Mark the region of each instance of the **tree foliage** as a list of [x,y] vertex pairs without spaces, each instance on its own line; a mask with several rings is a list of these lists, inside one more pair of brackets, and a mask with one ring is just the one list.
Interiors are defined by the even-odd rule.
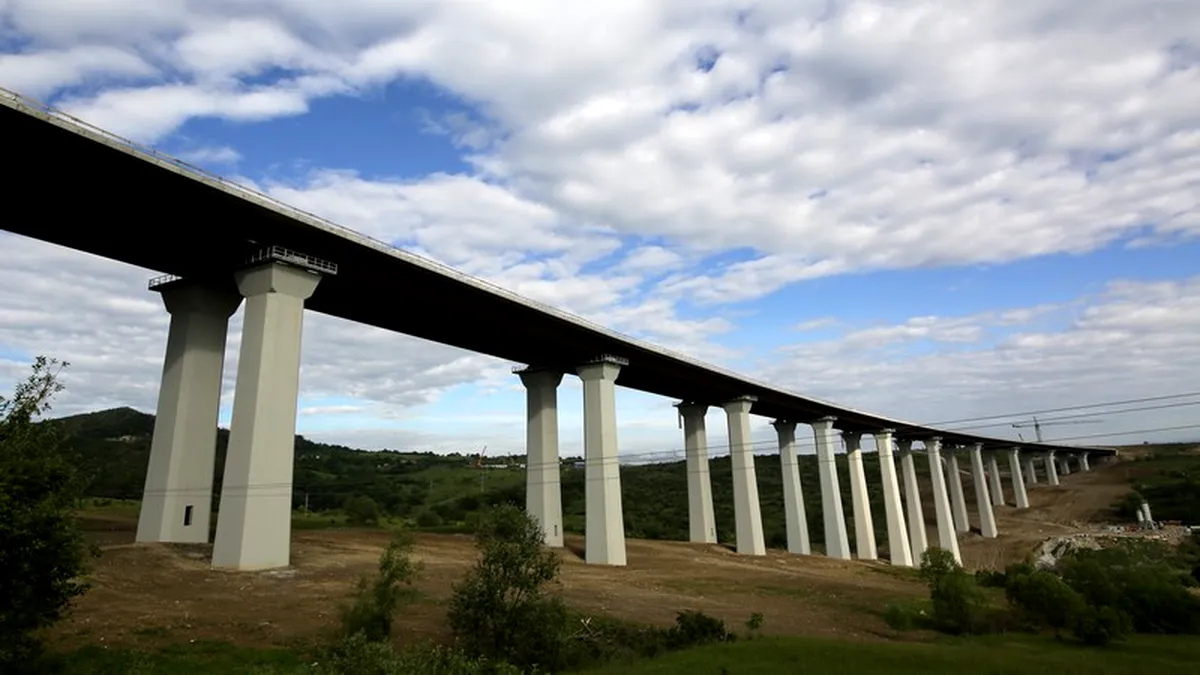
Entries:
[[412,560],[411,553],[415,540],[411,533],[398,530],[380,557],[377,574],[374,578],[360,577],[353,603],[342,612],[343,637],[350,638],[361,635],[362,639],[371,642],[382,642],[391,637],[394,616],[406,599],[414,596],[413,586],[421,566]]
[[86,591],[87,584],[82,578],[89,552],[71,512],[81,494],[79,479],[70,461],[65,457],[52,427],[37,423],[37,419],[50,410],[52,398],[63,388],[57,377],[63,364],[39,356],[26,380],[16,386],[11,398],[0,396],[0,672],[12,672],[30,665],[39,645],[34,632],[60,619],[72,598]]
[[475,565],[455,588],[449,604],[448,617],[451,628],[460,645],[471,655],[504,660],[522,668],[541,667],[548,670],[556,670],[562,659],[566,633],[567,615],[565,606],[560,598],[547,592],[546,586],[557,578],[561,562],[557,554],[543,548],[543,536],[540,526],[522,510],[512,505],[499,505],[485,512],[480,520],[476,540],[480,555]]

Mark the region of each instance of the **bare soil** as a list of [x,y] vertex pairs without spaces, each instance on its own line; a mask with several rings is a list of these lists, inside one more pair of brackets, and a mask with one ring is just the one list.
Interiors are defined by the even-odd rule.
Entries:
[[[55,628],[51,639],[62,646],[118,643],[146,646],[195,640],[221,640],[246,645],[279,645],[313,640],[336,626],[339,610],[361,575],[372,573],[389,534],[368,530],[293,531],[293,566],[284,570],[239,573],[211,569],[209,546],[134,544],[135,520],[109,516],[84,520],[90,538],[103,549],[94,569],[92,590],[77,600],[69,617]],[[660,541],[628,540],[628,567],[614,568],[582,564],[582,537],[569,537],[564,551],[560,590],[573,608],[643,622],[671,624],[678,610],[695,609],[723,618],[736,629],[754,612],[764,613],[763,633],[826,636],[870,640],[896,637],[879,615],[889,601],[923,596],[928,592],[911,571],[892,568],[885,563],[847,562],[774,551],[763,557],[741,557],[722,546]],[[1129,487],[1122,463],[1066,476],[1058,488],[1040,484],[1030,488],[1031,510],[1019,512],[1010,506],[996,508],[1001,537],[986,541],[976,531],[959,537],[966,566],[996,568],[1024,557],[1047,537],[1078,531],[1106,518],[1108,509]],[[398,631],[409,638],[445,639],[445,601],[476,555],[472,539],[465,535],[419,535],[414,557],[424,566],[419,583],[420,599],[398,618]],[[975,522],[973,486],[967,476],[963,483]],[[931,543],[936,542],[936,525],[928,523]]]

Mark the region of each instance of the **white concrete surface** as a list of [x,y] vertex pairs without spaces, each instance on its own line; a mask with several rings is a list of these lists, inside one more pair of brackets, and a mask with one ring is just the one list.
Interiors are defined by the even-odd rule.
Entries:
[[852,508],[855,526],[855,555],[862,560],[877,560],[878,556],[872,515],[870,510],[869,495],[862,457],[861,442],[861,434],[856,432],[843,432],[842,436],[847,456],[851,486]]
[[171,317],[146,477],[136,536],[137,542],[208,543],[209,539],[218,414],[229,316],[238,308],[243,299],[232,282],[225,287],[178,280],[160,288],[162,299]]
[[1044,463],[1047,483],[1052,486],[1059,486],[1059,481],[1056,464],[1057,464],[1054,452],[1049,452],[1044,455]]
[[955,527],[956,532],[966,533],[970,531],[970,526],[957,453],[958,448],[944,447],[943,452],[945,471],[947,476]]
[[1022,470],[1020,452],[1018,448],[1008,450],[1011,481],[1013,485],[1014,499],[1016,507],[1023,509],[1029,508],[1029,501]]
[[827,417],[811,423],[814,434],[822,499],[825,548],[827,557],[850,560],[851,556],[850,552],[835,458],[836,432],[833,426],[835,418]]
[[891,565],[913,567],[912,549],[906,525],[897,476],[893,448],[893,432],[889,429],[874,434],[880,465],[880,473],[887,529],[888,545]]
[[961,559],[946,482],[941,459],[941,440],[937,437],[924,442],[929,464],[933,498],[938,532],[938,546],[952,553],[955,560],[961,564]]
[[1038,483],[1035,458],[1031,455],[1027,455],[1023,457],[1024,467],[1023,475],[1028,485],[1034,485]]
[[811,555],[811,544],[799,468],[795,438],[796,422],[777,420],[771,424],[776,429],[780,454],[788,552],[794,554]]
[[723,404],[727,420],[733,484],[737,553],[749,555],[765,555],[766,551],[749,423],[749,412],[755,400],[751,397],[742,397]]
[[969,449],[972,475],[980,521],[980,530],[983,537],[988,538],[996,538],[998,534],[992,501],[990,495],[990,487],[986,479],[981,445],[977,444]]
[[986,463],[986,470],[992,504],[995,506],[1002,506],[1006,504],[996,453],[993,451],[988,451],[984,456]]
[[559,430],[557,410],[557,390],[564,375],[560,372],[546,369],[528,368],[517,373],[527,391],[526,488],[526,511],[541,525],[546,546],[561,548],[564,544],[559,447]]
[[578,367],[577,373],[583,384],[585,476],[585,535],[585,563],[618,566],[627,565],[618,456],[618,445],[614,385],[623,364],[615,359],[605,358],[597,362]]
[[232,418],[212,562],[214,567],[248,570],[282,567],[290,563],[290,529],[295,438],[304,302],[315,290],[321,277],[308,271],[277,263],[273,263],[239,272],[235,276],[240,293],[246,298]]
[[689,508],[689,541],[696,543],[717,543],[708,454],[706,423],[707,404],[693,403],[680,403],[677,407],[683,420]]
[[914,566],[920,566],[921,557],[928,547],[928,542],[925,523],[911,446],[912,442],[908,440],[898,440],[897,443],[904,483],[904,492],[906,508],[906,517],[909,533],[911,553]]
[[1085,472],[1090,471],[1089,457],[1087,452],[1082,452],[1079,457],[1080,469]]

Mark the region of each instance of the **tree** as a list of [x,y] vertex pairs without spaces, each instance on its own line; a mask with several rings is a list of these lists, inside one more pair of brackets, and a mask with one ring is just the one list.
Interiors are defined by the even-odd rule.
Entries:
[[352,638],[360,633],[363,640],[370,642],[382,642],[391,637],[392,624],[396,612],[405,601],[414,597],[413,587],[420,569],[420,564],[413,561],[411,555],[416,539],[408,531],[396,531],[389,545],[381,555],[378,566],[378,575],[371,580],[364,576],[360,578],[353,603],[343,611],[342,620],[344,637]]
[[378,524],[380,514],[378,504],[368,496],[360,495],[347,499],[343,506],[349,523],[353,525],[368,525],[373,526]]
[[33,632],[59,620],[73,598],[85,592],[88,584],[82,579],[89,551],[71,511],[81,494],[81,482],[70,461],[64,456],[53,428],[37,420],[51,408],[51,399],[63,388],[57,376],[65,364],[38,356],[27,379],[16,386],[11,398],[0,396],[0,671],[12,672],[34,667],[33,660],[41,646]]
[[461,583],[455,587],[449,605],[448,620],[459,643],[470,655],[504,660],[526,669],[536,666],[549,670],[555,670],[563,656],[566,626],[566,609],[561,598],[546,593],[545,586],[556,579],[562,562],[557,554],[543,548],[543,533],[536,521],[516,506],[506,504],[491,508],[482,515],[476,537],[480,558]]

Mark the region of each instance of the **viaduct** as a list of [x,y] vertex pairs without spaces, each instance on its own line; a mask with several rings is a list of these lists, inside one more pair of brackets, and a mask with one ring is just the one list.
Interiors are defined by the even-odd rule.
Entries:
[[[784,479],[788,551],[811,553],[797,462],[796,426],[807,424],[815,435],[827,556],[851,559],[835,454],[839,433],[848,458],[857,559],[878,558],[860,442],[864,434],[873,434],[879,457],[887,543],[893,565],[912,566],[929,545],[915,467],[919,443],[930,469],[938,545],[958,555],[957,535],[970,529],[959,461],[969,464],[983,537],[997,537],[994,505],[1029,506],[1025,483],[1038,481],[1038,464],[1052,486],[1073,460],[1081,471],[1089,471],[1089,456],[1111,457],[1111,449],[1014,442],[904,422],[796,394],[626,336],[344,228],[130,142],[14,93],[0,90],[0,129],[38,151],[21,156],[21,167],[5,178],[10,209],[0,225],[11,232],[164,273],[149,284],[160,295],[171,318],[137,539],[144,542],[208,542],[217,421],[228,318],[245,303],[231,430],[212,559],[217,567],[248,571],[289,565],[293,464],[303,314],[306,309],[526,364],[515,371],[527,389],[527,509],[541,523],[548,546],[563,546],[556,390],[564,375],[578,376],[583,384],[586,491],[586,563],[626,565],[614,389],[618,385],[677,399],[684,425],[691,542],[716,542],[704,412],[717,405],[727,413],[736,518],[736,550],[749,556],[766,554],[748,420],[751,414],[774,418]],[[19,215],[10,207],[23,194],[42,194],[49,176],[70,186],[70,196],[35,218],[32,204]],[[1010,485],[1005,493],[998,457],[1005,457]]]

